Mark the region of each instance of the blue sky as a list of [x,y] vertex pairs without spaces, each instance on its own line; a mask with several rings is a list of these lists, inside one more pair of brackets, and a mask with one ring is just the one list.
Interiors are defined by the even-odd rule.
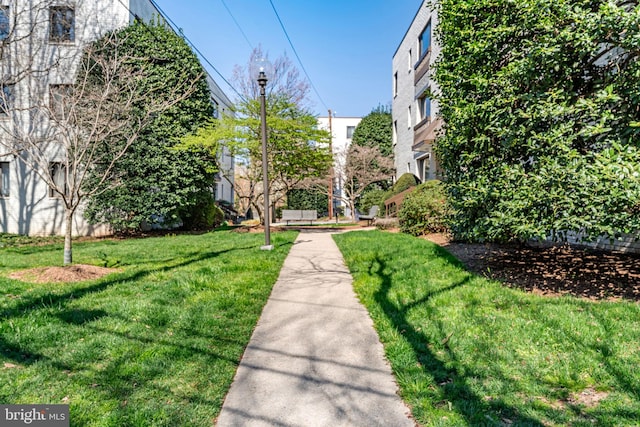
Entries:
[[[327,116],[327,109],[331,109],[338,116],[364,116],[379,104],[387,105],[391,102],[392,57],[422,1],[417,0],[272,0],[297,52],[319,95],[311,91],[312,110],[315,114]],[[185,0],[155,0],[158,5],[175,23],[227,80],[231,81],[233,66],[246,64],[253,46],[261,45],[271,58],[287,54],[304,75],[268,0]],[[208,70],[232,99],[236,99],[234,92],[225,85],[213,70]],[[247,41],[224,5],[225,3],[246,36]]]

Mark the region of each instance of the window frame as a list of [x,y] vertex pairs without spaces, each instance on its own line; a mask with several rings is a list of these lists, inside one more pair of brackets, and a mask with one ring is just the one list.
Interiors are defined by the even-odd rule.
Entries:
[[[54,43],[75,43],[75,25],[76,23],[75,8],[71,6],[61,5],[57,6],[51,6],[49,9],[49,42]],[[71,23],[66,22],[66,17],[63,19],[63,14],[71,11]]]
[[[64,109],[65,101],[70,97],[73,86],[72,84],[49,84],[49,107],[52,117],[53,117],[59,120],[64,117]],[[62,89],[62,91],[58,90]]]
[[392,146],[396,147],[398,140],[398,121],[396,120],[395,119],[393,123],[392,134]]
[[[6,5],[0,5],[0,43],[4,41],[9,38],[11,30],[10,6]],[[6,18],[6,23],[2,21],[2,17]],[[3,26],[6,27],[7,28],[3,28]]]
[[425,91],[418,99],[418,109],[420,116],[420,122],[425,121],[431,122],[431,111],[432,107],[431,103],[431,99]]
[[[63,186],[65,195],[67,195],[69,190],[68,185],[67,177],[66,166],[63,161],[53,161],[49,163],[49,175],[53,184],[57,187]],[[53,187],[49,185],[48,192],[49,198],[60,199],[64,196],[55,191]],[[62,180],[61,182],[58,180]]]
[[397,70],[394,74],[393,79],[393,90],[394,98],[397,97],[398,93],[398,74]]
[[416,159],[416,170],[418,178],[423,182],[427,180],[429,176],[429,172],[431,165],[431,153],[428,153],[424,156]]
[[[418,63],[419,62],[430,53],[431,49],[432,35],[432,23],[430,18],[429,20],[420,34],[418,38],[418,46],[420,54]],[[424,46],[425,40],[425,35],[428,35],[428,44],[426,47]]]
[[10,162],[6,161],[0,161],[0,198],[10,198]]
[[10,83],[0,83],[0,118],[8,118],[14,99],[15,84]]
[[220,117],[220,110],[219,103],[213,98],[211,98],[212,108],[212,115],[214,119],[219,119]]
[[351,139],[353,138],[353,134],[356,128],[356,126],[346,126],[346,137],[347,139]]

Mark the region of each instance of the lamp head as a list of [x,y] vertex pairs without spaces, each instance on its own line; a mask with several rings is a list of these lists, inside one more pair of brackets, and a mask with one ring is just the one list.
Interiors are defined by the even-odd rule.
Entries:
[[272,77],[273,69],[271,64],[267,58],[259,58],[251,63],[250,68],[250,73],[252,78],[258,81],[258,83],[262,86],[266,85],[268,78]]

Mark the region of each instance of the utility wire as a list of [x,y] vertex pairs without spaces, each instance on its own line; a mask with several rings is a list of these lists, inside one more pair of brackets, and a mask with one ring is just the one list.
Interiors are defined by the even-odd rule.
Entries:
[[128,11],[130,16],[134,18],[135,22],[140,23],[145,29],[154,39],[157,43],[160,43],[160,40],[158,39],[156,34],[151,31],[151,30],[143,20],[129,8],[129,6],[122,1],[124,0],[118,0],[119,3]]
[[269,1],[275,14],[286,37],[305,75],[309,81],[312,88],[320,101],[327,111],[329,109],[326,104],[320,95],[318,91],[306,70],[292,42],[278,13],[272,0]]
[[224,0],[221,0],[221,2],[229,14],[246,41],[249,46],[252,50],[254,49],[252,44],[249,40],[247,36],[238,22],[229,8]]
[[155,0],[150,0],[150,3],[159,11],[163,18],[167,20],[175,31],[183,37],[183,38],[196,53],[203,59],[205,63],[209,65],[215,72],[236,94],[241,99],[245,102],[248,102],[244,96],[229,82],[195,45],[183,32],[161,7],[157,4]]

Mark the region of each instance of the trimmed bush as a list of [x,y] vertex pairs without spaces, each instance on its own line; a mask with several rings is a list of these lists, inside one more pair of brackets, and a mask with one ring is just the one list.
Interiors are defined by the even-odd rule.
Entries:
[[361,197],[359,201],[358,210],[361,212],[368,212],[371,207],[377,205],[382,213],[384,210],[384,201],[386,197],[387,191],[380,188],[372,188],[374,189],[367,190]]
[[447,231],[447,225],[446,221],[450,211],[446,198],[444,186],[440,181],[435,180],[431,180],[417,186],[416,190],[406,196],[399,211],[398,216],[401,231],[416,236],[430,233]]
[[183,228],[187,230],[209,230],[221,225],[225,217],[224,213],[221,208],[217,206],[211,194],[209,193],[203,193],[195,206],[191,207],[187,212],[183,214]]
[[391,189],[391,195],[395,195],[400,193],[416,185],[420,184],[419,180],[416,176],[411,173],[406,173],[401,175]]
[[318,191],[303,189],[292,189],[287,194],[287,207],[284,209],[305,210],[316,210],[319,216],[322,216],[326,214],[328,210],[328,195]]

